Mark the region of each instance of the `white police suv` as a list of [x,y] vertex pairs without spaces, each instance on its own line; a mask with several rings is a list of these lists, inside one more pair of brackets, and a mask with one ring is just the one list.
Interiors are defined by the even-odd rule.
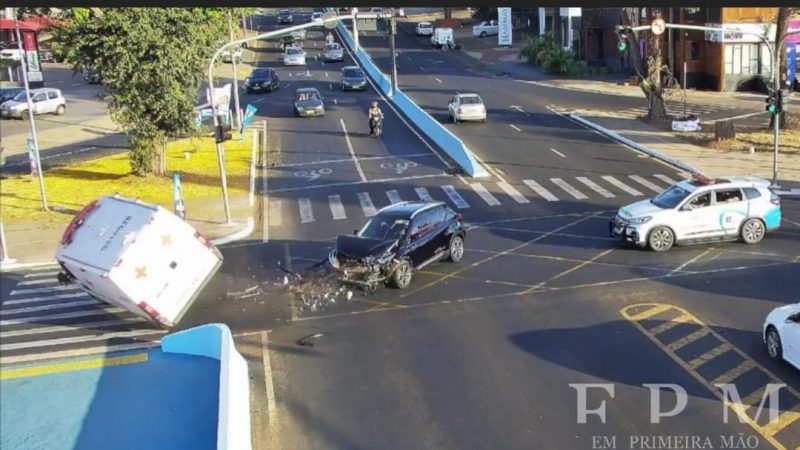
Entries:
[[798,369],[800,369],[800,303],[796,303],[775,308],[766,318],[763,328],[763,338],[766,345],[769,356],[774,360],[784,360],[791,364]]
[[769,180],[753,177],[732,177],[713,179],[700,175],[694,175],[692,179],[678,182],[654,198],[633,203],[621,208],[609,224],[610,234],[615,238],[660,252],[669,250],[672,245],[741,239],[744,243],[755,244],[762,240],[766,233],[779,229],[781,220],[780,197],[770,190]]

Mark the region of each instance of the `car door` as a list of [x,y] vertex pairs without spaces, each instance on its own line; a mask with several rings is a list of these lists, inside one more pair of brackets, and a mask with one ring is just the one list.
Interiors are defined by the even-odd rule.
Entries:
[[676,234],[676,240],[695,239],[703,237],[708,227],[707,213],[711,205],[712,192],[708,190],[692,194],[677,210],[677,213],[670,224]]
[[799,369],[800,369],[800,313],[796,313],[788,317],[786,321],[782,326],[780,330],[781,340],[783,345],[784,359]]
[[413,219],[409,228],[407,248],[407,255],[415,268],[429,259],[432,255],[432,249],[430,240],[431,236],[431,220],[432,218],[431,211],[425,211],[420,213]]
[[449,246],[450,234],[447,225],[447,212],[444,206],[439,206],[431,211],[431,229],[430,258],[445,251],[446,251]]
[[51,113],[55,113],[59,105],[59,97],[58,93],[53,91],[54,92],[48,92],[48,101],[47,99],[48,107],[48,112]]
[[710,225],[715,234],[719,234],[727,236],[734,236],[738,235],[741,224],[749,215],[749,202],[739,187],[733,188],[720,188],[714,190],[714,200],[711,211],[715,217],[710,218],[714,223]]
[[34,114],[41,114],[47,111],[47,95],[44,91],[33,96],[32,101],[33,105],[33,110]]

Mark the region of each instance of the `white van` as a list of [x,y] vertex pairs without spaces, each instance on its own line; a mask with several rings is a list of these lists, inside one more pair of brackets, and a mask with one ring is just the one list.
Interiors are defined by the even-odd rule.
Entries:
[[101,301],[124,308],[163,328],[171,328],[181,319],[207,283],[221,266],[223,258],[218,249],[190,225],[159,205],[153,205],[115,195],[103,197],[89,204],[73,218],[64,233],[56,253],[56,259],[66,272],[58,277],[63,281],[74,281],[89,294]]
[[435,47],[441,47],[449,43],[451,44],[454,43],[453,34],[453,28],[435,28],[431,37],[431,44]]

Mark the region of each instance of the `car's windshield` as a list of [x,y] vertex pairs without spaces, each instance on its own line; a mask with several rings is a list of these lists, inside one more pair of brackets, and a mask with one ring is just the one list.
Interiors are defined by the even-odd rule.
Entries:
[[344,72],[344,76],[350,78],[358,78],[363,77],[363,72],[359,69],[345,69]]
[[482,103],[480,98],[476,96],[469,96],[467,97],[462,97],[461,99],[461,103],[464,104],[480,104]]
[[428,24],[422,23],[423,24],[419,24],[419,28],[432,28],[432,24]]
[[319,99],[319,97],[318,93],[314,92],[301,92],[297,94],[297,100],[300,101],[304,101],[314,99]]
[[340,48],[338,44],[335,43],[325,44],[325,50],[337,50]]
[[287,50],[287,54],[290,55],[294,55],[301,54],[302,52],[300,49],[296,48],[288,48]]
[[661,208],[670,209],[677,207],[690,193],[689,191],[677,185],[674,185],[651,200],[653,204]]
[[251,75],[252,78],[271,78],[271,71],[267,69],[258,69],[260,70],[255,70]]
[[367,222],[367,223],[357,234],[359,237],[382,240],[382,241],[400,239],[404,234],[409,223],[408,219],[382,216],[375,216]]
[[13,97],[13,100],[23,102],[21,101],[26,101],[26,96],[25,91],[21,91]]
[[282,10],[278,13],[281,15],[288,15],[291,13],[287,10]]

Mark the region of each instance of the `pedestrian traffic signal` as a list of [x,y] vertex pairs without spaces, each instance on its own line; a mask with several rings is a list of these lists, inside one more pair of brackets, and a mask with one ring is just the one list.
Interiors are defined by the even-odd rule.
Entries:
[[779,98],[781,94],[780,90],[771,90],[768,92],[768,96],[765,101],[767,104],[765,108],[768,112],[772,114],[776,114],[780,112]]
[[618,43],[617,47],[619,52],[624,52],[627,48],[628,30],[619,26],[616,30],[618,37]]

